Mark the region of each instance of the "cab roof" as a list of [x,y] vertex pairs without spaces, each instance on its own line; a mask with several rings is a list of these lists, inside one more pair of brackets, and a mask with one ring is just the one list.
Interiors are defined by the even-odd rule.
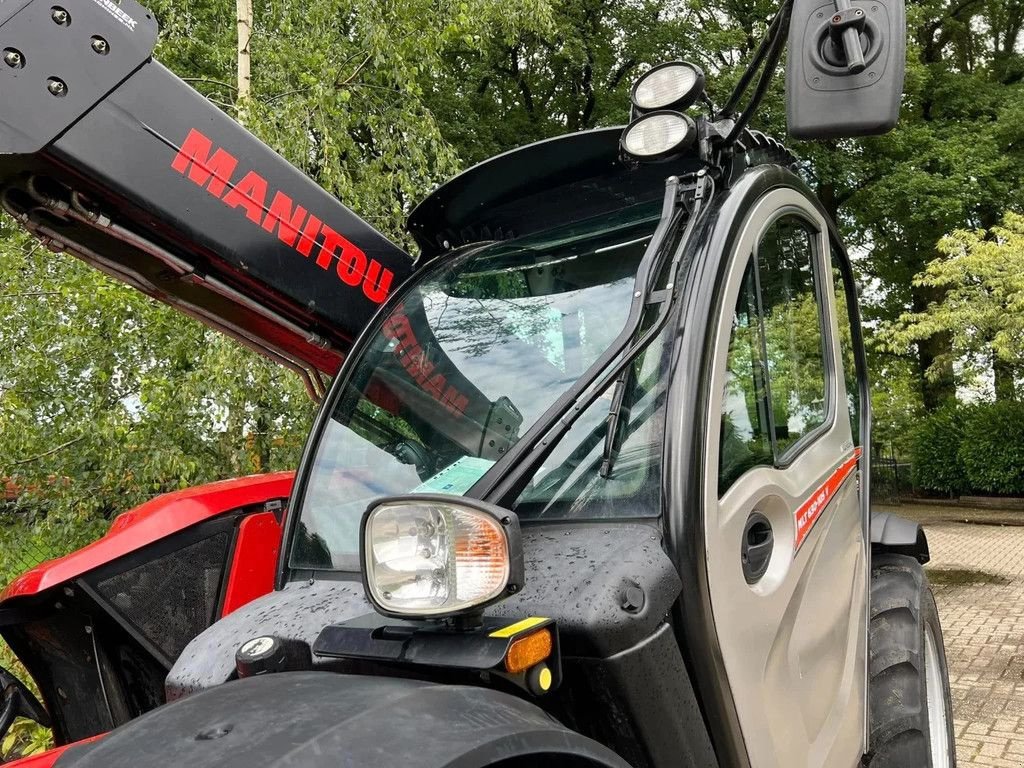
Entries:
[[699,160],[692,154],[668,163],[641,165],[621,161],[618,142],[624,127],[620,126],[570,134],[530,144],[496,156],[474,166],[435,190],[412,211],[407,226],[427,258],[472,242],[509,239],[614,211],[632,205],[662,198],[666,177],[699,169]]

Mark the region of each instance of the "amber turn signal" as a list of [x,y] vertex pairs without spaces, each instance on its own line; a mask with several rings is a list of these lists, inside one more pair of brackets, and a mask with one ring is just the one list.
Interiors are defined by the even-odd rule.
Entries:
[[545,660],[551,655],[553,648],[553,637],[550,629],[546,627],[537,631],[515,639],[510,645],[505,657],[505,665],[506,671],[512,674],[519,674],[529,669],[540,662]]

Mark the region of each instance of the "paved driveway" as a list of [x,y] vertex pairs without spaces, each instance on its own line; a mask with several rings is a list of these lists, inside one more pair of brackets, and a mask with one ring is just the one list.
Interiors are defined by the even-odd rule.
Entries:
[[[959,766],[985,766],[1021,768],[1024,764],[1024,526],[1001,524],[1014,521],[1024,524],[1024,513],[996,513],[957,509],[921,509],[908,505],[892,511],[924,522],[933,560],[927,567],[941,616],[951,681]],[[965,517],[977,522],[957,522]]]

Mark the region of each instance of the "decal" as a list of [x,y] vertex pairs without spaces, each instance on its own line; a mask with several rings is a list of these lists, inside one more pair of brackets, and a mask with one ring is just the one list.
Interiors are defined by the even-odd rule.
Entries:
[[212,141],[197,129],[191,129],[170,165],[172,169],[183,175],[231,208],[242,210],[249,221],[271,234],[276,230],[277,239],[307,259],[315,253],[314,262],[325,272],[333,271],[336,278],[347,287],[361,286],[364,295],[372,302],[380,305],[387,298],[395,274],[375,259],[367,257],[364,251],[279,189],[271,192],[267,180],[254,170],[244,173],[236,183],[231,181],[238,166],[239,160],[223,148],[214,148]]
[[463,456],[413,489],[410,493],[437,493],[453,495],[463,495],[496,463],[488,459],[469,456]]
[[854,452],[853,456],[848,459],[827,479],[825,483],[814,492],[795,512],[795,532],[794,553],[798,550],[827,506],[845,481],[856,469],[863,450],[858,447]]
[[105,10],[130,30],[135,31],[137,24],[136,20],[122,10],[114,0],[93,0],[96,4]]
[[435,372],[435,365],[427,359],[427,355],[418,341],[403,304],[383,323],[382,332],[386,338],[396,341],[393,351],[404,369],[414,381],[452,414],[457,416],[464,414],[470,399],[449,384],[443,373]]
[[508,638],[549,621],[549,619],[541,617],[530,617],[490,633],[488,637],[497,638]]

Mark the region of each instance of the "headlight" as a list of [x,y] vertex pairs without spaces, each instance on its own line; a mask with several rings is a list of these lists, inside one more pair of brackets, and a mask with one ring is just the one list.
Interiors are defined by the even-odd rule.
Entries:
[[435,618],[471,613],[520,589],[523,581],[523,565],[518,521],[514,513],[478,501],[442,495],[414,494],[380,500],[372,505],[363,517],[361,536],[361,561],[367,596],[379,612],[389,616]]
[[643,112],[672,109],[678,111],[684,110],[697,101],[704,89],[704,74],[699,68],[686,62],[670,62],[654,67],[639,78],[634,85],[631,94],[631,101],[637,109]]
[[687,115],[675,112],[663,111],[646,114],[634,121],[624,130],[620,142],[623,151],[634,158],[641,160],[655,160],[667,158],[683,151],[691,145],[696,137],[696,125]]

